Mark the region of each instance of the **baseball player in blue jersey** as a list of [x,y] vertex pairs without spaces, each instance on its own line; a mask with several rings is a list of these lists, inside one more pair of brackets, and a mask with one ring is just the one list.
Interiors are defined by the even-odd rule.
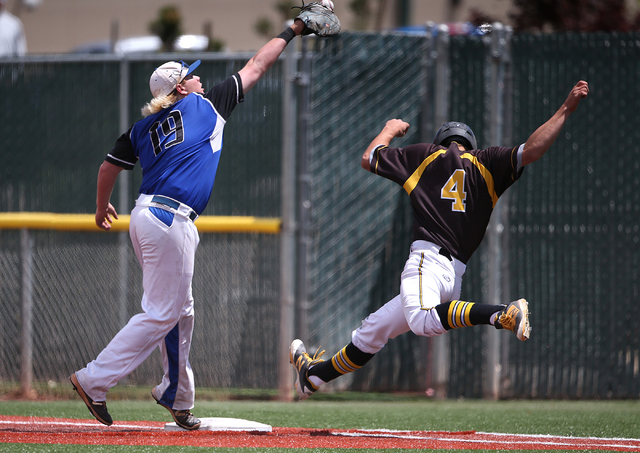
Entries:
[[389,146],[392,139],[406,134],[410,124],[398,119],[391,119],[363,153],[361,164],[364,169],[398,183],[409,195],[414,216],[413,237],[410,253],[401,276],[400,294],[368,316],[352,334],[352,341],[326,362],[320,358],[324,350],[310,357],[303,342],[297,338],[290,344],[290,361],[297,371],[295,386],[299,398],[306,399],[323,384],[362,367],[393,338],[409,331],[422,336],[437,336],[456,328],[480,325],[491,325],[514,332],[520,341],[528,340],[530,333],[528,303],[523,298],[502,306],[459,301],[462,279],[468,260],[480,244],[498,198],[521,176],[525,166],[541,158],[555,140],[570,115],[589,91],[588,84],[581,80],[575,85],[558,111],[532,134],[524,144],[513,148],[495,147],[479,150],[472,130],[463,123],[453,122],[445,124],[437,133],[433,143],[423,143],[395,149]]
[[95,221],[98,227],[107,230],[118,216],[109,200],[118,175],[124,169],[132,169],[139,161],[143,174],[140,193],[130,218],[130,237],[143,272],[142,313],[134,315],[98,356],[85,367],[69,376],[74,388],[97,420],[106,425],[113,423],[106,405],[107,391],[139,366],[157,346],[161,349],[164,371],[163,381],[151,390],[152,397],[170,412],[177,425],[188,430],[199,429],[201,421],[189,412],[194,406],[195,393],[193,373],[188,359],[194,324],[194,302],[191,285],[194,269],[194,259],[199,237],[194,221],[204,210],[210,197],[222,148],[224,127],[235,107],[242,102],[245,95],[276,61],[290,41],[305,30],[305,23],[297,18],[292,25],[260,49],[242,69],[206,92],[195,72],[200,63],[168,62],[155,69],[150,79],[150,87],[153,98],[143,109],[143,117],[119,138],[101,166],[98,175]]

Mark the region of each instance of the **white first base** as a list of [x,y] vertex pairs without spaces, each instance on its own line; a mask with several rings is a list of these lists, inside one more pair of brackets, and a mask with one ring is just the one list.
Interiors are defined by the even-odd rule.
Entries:
[[[257,422],[241,419],[233,418],[213,417],[211,418],[201,418],[201,425],[199,430],[220,431],[241,431],[264,432],[272,432],[272,426]],[[178,426],[175,422],[165,424],[165,430],[172,431],[188,431]]]

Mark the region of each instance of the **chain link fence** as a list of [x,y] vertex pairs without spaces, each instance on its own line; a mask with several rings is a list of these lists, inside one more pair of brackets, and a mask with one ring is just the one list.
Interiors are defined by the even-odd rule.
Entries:
[[[638,291],[639,227],[638,215],[637,110],[638,35],[565,34],[509,36],[509,70],[500,74],[499,85],[508,90],[501,134],[493,144],[491,130],[493,61],[499,58],[490,37],[450,37],[446,55],[435,55],[447,61],[448,119],[468,122],[476,132],[481,146],[518,146],[559,108],[573,85],[582,78],[590,82],[592,90],[546,156],[530,167],[504,198],[505,213],[500,221],[504,303],[524,296],[531,301],[533,336],[526,344],[502,337],[500,353],[502,396],[542,398],[636,398],[640,395],[639,310],[634,300]],[[387,119],[398,117],[424,127],[393,143],[399,145],[432,138],[427,120],[433,119],[438,93],[429,91],[436,63],[424,55],[434,56],[433,37],[360,35],[344,37],[317,59],[314,82],[314,251],[310,258],[312,306],[310,345],[334,352],[350,340],[350,334],[363,318],[398,293],[400,273],[408,253],[411,216],[405,194],[395,185],[360,170],[359,156]],[[433,382],[432,342],[407,334],[390,342],[373,361],[337,388],[376,390],[423,390]],[[449,332],[448,397],[484,397],[489,327]],[[486,240],[468,265],[461,298],[489,304],[490,254]],[[323,99],[339,92],[342,108]],[[415,94],[430,94],[421,108]]]
[[[148,78],[153,69],[176,55],[152,55],[130,61],[114,59],[87,61],[65,56],[0,63],[0,91],[5,163],[0,170],[0,211],[39,211],[61,213],[94,213],[97,170],[122,130],[122,117],[130,118],[125,127],[140,118],[140,109],[149,99]],[[68,375],[96,357],[129,318],[140,311],[142,275],[127,233],[96,233],[67,233],[55,231],[29,231],[27,240],[32,266],[32,306],[33,378],[38,381],[65,381]],[[270,360],[277,345],[279,313],[279,238],[275,234],[201,234],[193,286],[197,317],[190,360],[195,371],[196,385],[209,387],[276,388],[277,369]],[[225,131],[225,144],[211,200],[203,215],[274,217],[280,216],[280,140],[282,72],[277,64],[234,112]],[[21,334],[24,249],[20,231],[0,229],[0,380],[20,381],[22,339]],[[231,57],[201,56],[202,85],[209,87],[242,68],[250,56],[239,54]],[[128,182],[122,195],[117,185],[112,200],[115,206],[129,206],[119,213],[127,214],[136,197],[142,174],[139,167],[119,177]],[[154,385],[163,371],[159,352],[144,363],[127,378],[127,382]],[[74,90],[65,88],[73,81]]]
[[[345,35],[330,43],[314,61],[312,134],[310,159],[312,220],[312,247],[309,255],[310,269],[310,324],[308,328],[308,349],[323,348],[331,355],[350,341],[350,335],[364,317],[395,296],[398,290],[402,256],[406,259],[411,223],[407,217],[408,202],[397,185],[363,170],[360,165],[361,157],[368,144],[380,131],[388,119],[400,117],[412,125],[407,135],[397,142],[407,144],[419,140],[421,115],[426,87],[426,64],[428,40],[423,37],[367,34],[361,35]],[[359,380],[358,388],[391,389],[398,384],[413,387],[411,377],[418,383],[424,380],[426,363],[415,346],[419,341],[416,337],[407,335],[389,344],[379,357],[358,373],[334,382],[344,388],[352,377]],[[398,380],[399,368],[409,373]],[[370,381],[377,376],[381,380],[377,385]],[[395,364],[384,358],[396,356]]]
[[[410,132],[394,145],[430,140],[442,116],[471,124],[481,146],[520,144],[556,111],[579,78],[589,81],[592,90],[544,158],[529,167],[503,200],[504,212],[500,219],[502,294],[506,301],[525,296],[531,303],[532,337],[526,344],[501,334],[500,361],[503,396],[534,398],[637,398],[640,394],[640,313],[637,305],[640,225],[638,137],[640,50],[640,35],[630,34],[509,35],[506,72],[498,74],[497,86],[504,88],[502,134],[496,136],[494,83],[496,54],[490,37],[450,37],[440,49],[435,32],[422,35],[345,33],[334,39],[313,41],[309,125],[309,243],[308,266],[308,306],[299,332],[311,350],[321,346],[330,355],[346,344],[362,319],[398,293],[401,270],[409,250],[412,216],[407,195],[393,183],[362,170],[359,158],[389,118],[402,118],[411,124]],[[0,211],[94,212],[96,170],[121,131],[123,114],[131,124],[148,98],[148,73],[174,55],[152,55],[125,63],[119,59],[30,58],[0,63],[0,98],[5,165],[0,168]],[[96,356],[126,320],[140,309],[141,273],[125,234],[30,232],[33,269],[33,371],[36,381],[61,380]],[[280,237],[254,234],[202,234],[193,286],[197,315],[191,359],[198,387],[277,388]],[[245,215],[278,218],[281,214],[281,161],[284,73],[278,62],[235,111],[225,131],[225,146],[207,215]],[[373,391],[423,391],[433,383],[433,341],[409,333],[391,341],[365,368],[333,383],[331,388]],[[0,229],[0,380],[17,381],[20,373],[23,240],[19,231]],[[478,327],[448,333],[448,397],[484,397],[491,328]],[[489,302],[492,256],[486,240],[469,263],[461,297],[467,300]],[[206,87],[240,69],[251,55],[217,56],[205,53],[200,71]],[[129,383],[154,385],[162,372],[159,355],[154,355],[128,378]],[[132,205],[141,177],[135,171],[120,203]],[[74,84],[74,93],[62,88],[72,79],[92,82]],[[125,107],[117,101],[123,92],[130,93]]]
[[513,192],[510,213],[512,284],[513,298],[522,295],[531,298],[535,328],[531,344],[517,345],[511,372],[517,394],[529,397],[560,398],[603,398],[638,397],[640,393],[640,310],[636,302],[639,290],[640,222],[639,130],[640,112],[638,108],[640,89],[634,81],[640,73],[640,34],[563,34],[547,36],[515,36],[513,44],[514,66],[514,131],[519,142],[526,140],[527,134],[553,114],[576,82],[582,78],[590,83],[591,92],[572,116],[556,142],[544,158],[530,167]]

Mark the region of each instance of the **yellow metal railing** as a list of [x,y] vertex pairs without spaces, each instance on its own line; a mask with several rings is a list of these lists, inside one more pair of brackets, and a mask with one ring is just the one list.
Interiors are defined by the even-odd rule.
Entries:
[[[0,229],[28,229],[70,231],[101,231],[96,225],[93,214],[65,214],[34,212],[6,212],[0,214]],[[248,233],[279,234],[281,230],[281,218],[262,218],[247,216],[201,216],[194,222],[201,233]],[[112,224],[112,231],[128,231],[130,215],[121,215]]]

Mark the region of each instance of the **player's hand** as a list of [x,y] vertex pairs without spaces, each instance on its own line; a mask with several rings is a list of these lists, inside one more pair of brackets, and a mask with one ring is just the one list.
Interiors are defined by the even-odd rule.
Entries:
[[304,30],[305,26],[304,22],[300,19],[296,18],[290,28],[292,28],[292,29],[297,36],[301,35]]
[[394,137],[401,137],[405,135],[409,129],[410,125],[402,120],[398,119],[393,119],[386,122],[385,129]]
[[109,203],[107,207],[102,209],[98,208],[95,215],[95,221],[97,226],[102,229],[107,230],[111,229],[111,225],[113,222],[113,218],[118,219],[117,213],[114,207]]
[[589,92],[589,87],[587,81],[579,81],[572,89],[567,98],[564,104],[568,111],[571,113],[576,110],[581,99],[586,98]]

